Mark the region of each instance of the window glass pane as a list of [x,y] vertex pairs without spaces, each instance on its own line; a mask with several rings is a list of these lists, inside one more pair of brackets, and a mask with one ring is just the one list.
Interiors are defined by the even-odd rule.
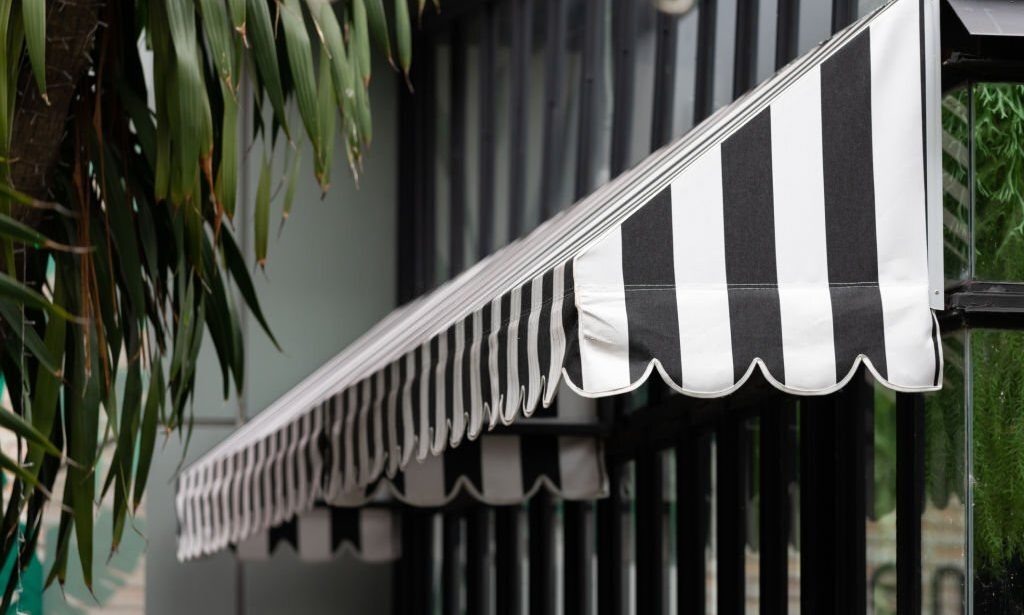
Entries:
[[495,134],[493,210],[494,226],[494,250],[500,248],[509,241],[508,232],[510,182],[510,157],[512,141],[511,129],[510,102],[513,94],[511,88],[512,75],[511,52],[511,21],[512,17],[511,2],[502,2],[497,8],[497,38],[493,79],[494,85],[494,124]]
[[653,2],[642,0],[633,3],[635,14],[635,22],[636,28],[633,40],[634,73],[633,78],[632,110],[630,144],[627,166],[631,167],[644,158],[650,152],[655,73],[656,64],[657,12]]
[[735,54],[736,6],[737,0],[718,0],[717,4],[714,70],[713,97],[713,105],[716,109],[728,104],[733,100],[733,72]]
[[944,249],[945,277],[951,281],[963,280],[969,276],[970,256],[969,230],[970,210],[969,170],[970,166],[969,121],[969,90],[965,88],[946,95],[942,103],[942,137]]
[[881,6],[885,4],[886,0],[859,0],[858,7],[858,15],[863,16]]
[[942,391],[926,396],[925,427],[925,505],[922,523],[922,599],[924,612],[940,615],[958,615],[963,612],[965,555],[964,459],[965,443],[965,399],[964,344],[963,335],[952,335],[943,339],[944,369]]
[[759,0],[758,18],[759,22],[758,29],[758,49],[756,63],[755,81],[759,83],[775,73],[775,55],[778,0]]
[[563,60],[563,77],[560,90],[559,117],[555,127],[557,131],[554,143],[560,149],[553,159],[558,166],[552,184],[554,210],[562,209],[575,201],[575,189],[580,111],[584,37],[585,31],[587,0],[563,0],[563,19],[566,27],[562,44],[565,48]]
[[818,0],[811,2],[799,2],[798,32],[798,56],[810,51],[816,45],[829,37],[831,29],[831,2],[824,0]]
[[696,60],[699,2],[692,9],[680,16],[677,25],[677,41],[675,63],[672,135],[678,137],[688,132],[693,125],[694,115],[694,91],[696,75]]
[[425,256],[433,259],[435,281],[441,281],[448,278],[448,265],[450,182],[451,173],[450,164],[451,105],[450,52],[447,36],[439,36],[434,50],[434,68],[435,72],[434,89],[434,115],[435,119],[433,139],[435,177],[434,182],[435,239],[434,254]]
[[533,3],[532,8],[532,19],[528,24],[530,45],[527,60],[527,82],[520,85],[525,88],[527,99],[526,108],[525,131],[521,137],[512,137],[526,139],[526,191],[524,225],[524,234],[529,233],[540,221],[541,192],[543,168],[543,136],[546,98],[545,81],[547,26],[547,12],[545,3]]
[[973,589],[975,615],[982,615],[1024,612],[1024,461],[1024,411],[1021,404],[1024,394],[1024,333],[1017,331],[977,331],[970,332],[972,453]]
[[866,523],[868,601],[872,613],[879,615],[896,615],[896,516],[896,460],[897,456],[896,395],[893,391],[874,382],[873,446],[866,461],[873,470],[872,487],[868,501],[868,518]]
[[975,277],[980,279],[1003,280],[1024,280],[1024,145],[1024,84],[976,84],[973,88],[973,125],[974,147],[974,206]]
[[474,18],[463,20],[464,66],[465,74],[463,78],[465,99],[463,116],[465,141],[462,159],[464,164],[465,184],[465,205],[463,234],[465,262],[457,265],[459,272],[476,260],[475,255],[479,235],[480,179],[481,135],[480,126],[482,113],[494,111],[481,109],[479,102],[480,87],[479,80],[481,69],[481,19],[478,11]]

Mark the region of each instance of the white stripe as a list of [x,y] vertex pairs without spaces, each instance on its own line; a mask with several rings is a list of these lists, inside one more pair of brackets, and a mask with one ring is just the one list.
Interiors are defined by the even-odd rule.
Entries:
[[329,509],[321,507],[316,507],[297,518],[297,550],[301,560],[311,562],[323,562],[332,560],[331,517]]
[[401,444],[398,440],[397,422],[398,418],[399,393],[401,389],[401,384],[397,383],[400,373],[399,359],[390,365],[390,384],[387,405],[388,424],[387,475],[392,478],[399,470],[401,458]]
[[470,378],[471,382],[470,421],[468,428],[468,436],[470,440],[476,439],[482,429],[484,394],[490,394],[481,391],[482,384],[480,374],[482,364],[481,353],[482,328],[483,324],[482,310],[477,310],[472,314],[473,334],[470,346]]
[[562,315],[566,292],[570,292],[575,289],[565,289],[565,270],[566,264],[562,263],[554,268],[552,275],[552,297],[550,323],[550,359],[549,372],[547,376],[547,391],[545,395],[545,405],[550,405],[559,383],[564,360],[566,342],[563,328]]
[[[577,305],[579,312],[579,342],[582,367],[582,383],[573,383],[588,393],[594,394],[624,389],[630,385],[628,329],[622,266],[621,228],[617,227],[578,257],[574,268]],[[553,308],[551,321],[553,329],[557,319]]]
[[239,451],[233,458],[233,469],[231,477],[231,482],[232,502],[233,502],[230,528],[227,538],[228,542],[234,542],[237,538],[239,530],[243,522],[242,509],[243,504],[242,491],[242,486],[246,473],[242,470],[246,453]]
[[424,460],[411,463],[406,467],[403,482],[405,500],[409,503],[416,506],[436,506],[444,503],[445,496],[444,469],[443,456],[431,456]]
[[510,292],[510,308],[509,321],[507,327],[506,363],[507,381],[502,419],[503,424],[509,425],[518,414],[523,402],[523,396],[519,381],[519,360],[518,356],[519,340],[519,324],[521,316],[522,287],[517,287]]
[[404,427],[401,460],[401,467],[405,467],[413,457],[416,439],[415,434],[416,426],[414,422],[411,395],[419,393],[412,391],[412,385],[415,373],[415,350],[405,355],[405,366],[406,376],[402,386],[403,390],[401,398],[402,402],[402,412],[401,417]]
[[311,487],[307,495],[307,506],[311,506],[316,499],[322,494],[322,483],[323,461],[319,445],[320,435],[323,431],[325,422],[326,408],[321,404],[315,410],[313,417],[313,423],[312,432],[307,446],[310,454],[312,477],[312,482]]
[[[538,337],[539,320],[543,303],[542,288],[542,276],[534,279],[531,284],[531,297],[530,312],[528,320],[528,350],[529,380],[527,388],[528,397],[525,408],[525,415],[528,416],[532,414],[543,392],[541,388],[541,379],[539,358]],[[545,380],[548,375],[544,374]]]
[[465,357],[465,324],[463,319],[455,323],[455,344],[453,360],[451,367],[453,371],[452,404],[452,424],[450,428],[450,442],[453,446],[460,443],[465,433],[466,425],[466,416],[465,405],[468,400],[463,399],[463,389],[464,385],[463,378]]
[[313,416],[308,414],[299,420],[299,439],[295,456],[297,469],[298,482],[296,486],[295,512],[304,511],[310,501],[308,496],[313,487],[306,478],[309,474],[309,468],[307,468],[307,452],[312,426]]
[[523,496],[522,467],[520,440],[518,436],[500,435],[486,435],[480,440],[481,452],[481,485],[483,499],[491,505],[509,504],[521,501]]
[[376,395],[373,408],[374,426],[373,440],[374,444],[374,452],[373,467],[371,473],[371,480],[376,480],[382,472],[386,456],[384,437],[384,406],[389,392],[384,389],[385,377],[384,369],[375,374],[376,384]]
[[716,145],[685,170],[671,185],[674,259],[683,387],[695,393],[714,393],[726,390],[733,385],[733,366],[728,296],[726,281],[721,163],[720,147]]
[[438,355],[434,375],[435,398],[432,405],[435,418],[435,430],[431,444],[431,454],[436,455],[441,454],[447,445],[448,431],[447,418],[445,414],[446,404],[446,387],[445,383],[448,366],[447,330],[437,335],[438,343]]
[[420,346],[420,367],[418,377],[418,392],[413,393],[419,395],[419,414],[417,421],[419,439],[418,443],[417,460],[423,460],[428,456],[432,437],[429,421],[429,412],[431,408],[429,397],[429,382],[433,375],[431,368],[432,359],[429,339]]
[[296,482],[296,467],[298,463],[297,455],[299,436],[299,422],[296,420],[291,423],[285,433],[288,444],[283,463],[284,471],[284,496],[282,510],[282,516],[286,519],[293,515],[298,505],[298,486]]
[[571,436],[560,436],[559,441],[559,467],[561,479],[559,496],[568,499],[595,499],[607,495],[607,483],[603,466],[603,454],[599,440],[591,437]]
[[816,68],[801,78],[771,105],[772,163],[776,258],[786,386],[808,390],[824,388],[835,384],[835,355],[827,257],[821,125],[820,71]]
[[363,560],[371,563],[393,561],[399,557],[398,547],[399,543],[397,518],[390,510],[378,508],[365,508],[359,511],[360,555]]
[[500,413],[504,391],[500,391],[500,376],[498,366],[498,357],[499,353],[498,338],[502,323],[501,304],[500,294],[491,301],[491,307],[488,340],[488,365],[490,377],[490,392],[484,391],[485,400],[490,399],[486,403],[488,413],[487,417],[489,429],[493,429],[497,423]]
[[872,134],[879,283],[883,312],[888,379],[905,387],[931,387],[935,374],[935,362],[921,359],[932,356],[932,321],[929,307],[922,132],[922,108],[918,2],[902,1],[892,7],[871,26]]
[[216,533],[215,548],[217,551],[228,545],[232,521],[230,512],[231,510],[231,485],[232,469],[228,466],[233,459],[229,457],[224,459],[219,469],[217,479],[220,501],[220,518],[218,521],[218,529]]
[[269,531],[261,531],[249,536],[238,544],[236,550],[236,555],[239,560],[252,562],[265,561],[269,559]]

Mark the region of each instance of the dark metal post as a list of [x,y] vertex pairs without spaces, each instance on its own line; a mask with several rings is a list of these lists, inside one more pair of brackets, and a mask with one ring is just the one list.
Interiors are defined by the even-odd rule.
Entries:
[[799,26],[800,0],[777,0],[776,46],[775,55],[775,66],[778,70],[795,58],[798,52],[798,32]]
[[465,123],[467,91],[466,64],[465,56],[466,52],[462,20],[457,19],[452,22],[449,35],[450,95],[449,168],[449,179],[448,277],[454,277],[465,267],[465,253],[466,173],[465,153],[466,149],[466,128]]
[[480,58],[478,76],[479,87],[478,91],[480,160],[479,176],[478,221],[479,226],[478,233],[477,260],[482,259],[494,249],[494,210],[495,146],[495,106],[494,93],[495,49],[498,36],[497,23],[494,2],[486,1],[481,10],[480,45]]
[[836,458],[832,437],[835,432],[836,395],[802,399],[800,411],[800,543],[801,613],[832,613],[835,608],[834,580],[835,576],[834,537],[838,529],[832,526],[835,516],[835,496]]
[[832,18],[831,22],[832,32],[835,33],[842,29],[856,20],[858,4],[857,0],[832,0]]
[[678,16],[664,11],[657,11],[654,95],[652,116],[651,143],[652,151],[670,142],[673,132],[674,101],[678,29]]
[[732,418],[726,420],[717,430],[716,468],[717,524],[717,551],[718,615],[743,615],[745,607],[745,565],[747,482],[747,462],[746,429],[743,421]]
[[609,497],[597,501],[598,593],[598,615],[619,615],[624,605],[623,582],[623,563],[622,507],[623,503],[621,489],[622,465],[611,460],[608,465]]
[[460,543],[460,517],[455,513],[447,512],[443,513],[442,564],[441,576],[442,610],[443,615],[458,615],[460,611],[459,599],[462,582],[458,570]]
[[784,401],[768,403],[760,415],[760,500],[759,565],[760,615],[786,615],[788,607],[788,549],[790,523],[789,478],[789,427],[792,408],[790,403]]
[[482,506],[478,506],[466,514],[466,543],[467,561],[465,578],[466,582],[467,612],[484,614],[489,613],[489,573],[491,565],[489,554],[490,528],[490,517],[488,509]]
[[578,501],[567,501],[563,503],[564,596],[564,613],[590,613],[591,577],[590,528],[587,513],[590,503]]
[[734,46],[733,99],[737,98],[743,94],[755,85],[758,44],[758,6],[760,2],[755,0],[737,2],[736,9],[736,36]]
[[519,506],[495,507],[495,554],[496,594],[495,598],[497,615],[521,615],[521,573],[520,562],[521,558],[520,547],[521,528],[519,520]]
[[565,53],[565,26],[563,0],[546,0],[546,24],[544,82],[544,106],[541,178],[541,218],[547,219],[559,210],[556,195],[557,180],[560,169],[556,157],[559,150],[558,142],[563,116],[563,69]]
[[611,158],[610,165],[613,177],[625,170],[629,163],[629,150],[631,142],[632,122],[634,102],[634,52],[637,3],[633,0],[612,0],[613,6],[612,34],[614,49],[613,71],[614,79],[614,100],[612,124]]
[[898,394],[897,399],[897,553],[897,612],[917,615],[922,612],[921,560],[922,532],[921,524],[925,503],[924,483],[925,461],[925,417],[924,399],[922,395]]
[[663,475],[660,454],[655,451],[644,451],[639,454],[636,460],[636,523],[635,527],[636,543],[636,605],[638,613],[662,613],[664,608],[662,581],[666,562],[662,558],[664,543],[662,515],[664,506],[662,481]]
[[523,233],[525,225],[525,197],[527,149],[526,139],[527,129],[527,103],[529,92],[529,78],[528,71],[531,48],[532,0],[510,0],[512,8],[511,29],[510,106],[510,137],[511,141],[509,183],[509,239],[516,239]]
[[694,97],[694,125],[698,124],[710,115],[714,107],[714,65],[716,38],[716,0],[704,0],[699,4],[696,66]]
[[548,615],[554,612],[554,587],[553,514],[553,503],[549,493],[542,489],[531,498],[528,511],[529,523],[528,539],[529,543],[529,612],[533,615]]
[[708,541],[710,515],[711,437],[705,433],[692,433],[676,448],[677,510],[677,565],[678,611],[679,615],[704,613],[706,609],[706,548]]
[[873,385],[865,377],[865,371],[861,370],[839,395],[840,403],[833,440],[837,456],[837,474],[833,482],[836,499],[836,517],[832,530],[835,536],[836,605],[834,613],[858,615],[866,612],[867,581],[866,530],[868,494],[873,484],[873,473],[869,473],[869,451],[873,450],[873,424],[874,396]]
[[594,162],[593,139],[596,129],[596,113],[599,102],[597,93],[602,79],[602,62],[604,19],[607,0],[587,0],[585,8],[586,19],[582,52],[582,65],[580,89],[580,108],[578,138],[578,151],[575,186],[575,195],[577,199],[586,195],[595,187],[596,179],[593,172]]

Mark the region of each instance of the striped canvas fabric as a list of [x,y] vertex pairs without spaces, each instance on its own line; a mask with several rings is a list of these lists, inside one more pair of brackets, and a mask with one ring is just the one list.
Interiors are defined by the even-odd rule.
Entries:
[[327,562],[344,553],[348,553],[360,560],[372,563],[390,562],[399,559],[401,552],[401,526],[399,513],[394,509],[383,507],[366,507],[359,509],[317,506],[305,514],[268,529],[251,535],[235,547],[236,556],[242,561],[265,561],[283,544],[288,544],[303,562]]
[[931,129],[926,123],[920,0],[895,0],[833,37],[691,131],[547,222],[430,294],[396,310],[340,354],[182,472],[178,480],[179,554],[184,558],[215,551],[309,509],[318,500],[333,501],[398,475],[430,468],[422,462],[549,406],[561,387],[592,398],[633,390],[655,371],[679,393],[708,397],[728,395],[758,370],[777,388],[793,394],[826,394],[842,387],[862,363],[882,385],[902,392],[938,389],[942,350],[928,299],[942,288],[929,288],[926,167]]

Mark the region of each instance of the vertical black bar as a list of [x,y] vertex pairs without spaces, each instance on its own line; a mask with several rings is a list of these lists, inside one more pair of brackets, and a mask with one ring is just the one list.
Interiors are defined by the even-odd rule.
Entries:
[[599,102],[598,95],[600,81],[602,77],[602,62],[604,19],[607,0],[587,0],[585,7],[585,26],[582,53],[582,64],[580,90],[580,108],[578,138],[578,149],[575,188],[575,195],[577,199],[586,195],[595,187],[596,179],[594,172],[594,153],[593,140],[597,130],[596,119]]
[[495,49],[498,36],[495,8],[493,1],[486,1],[483,6],[481,12],[480,43],[480,58],[478,76],[479,87],[478,91],[480,155],[478,213],[478,233],[477,260],[482,259],[494,249],[494,221],[493,217],[494,201],[495,155],[495,108],[494,91]]
[[610,167],[613,178],[628,167],[634,100],[634,62],[635,26],[637,3],[632,0],[613,0],[612,33],[614,49],[613,71],[614,79],[614,97]]
[[835,33],[842,29],[856,20],[858,4],[857,0],[832,0],[832,15],[831,24],[832,32]]
[[718,428],[716,449],[717,541],[718,615],[743,615],[745,607],[745,573],[746,515],[746,476],[748,468],[747,462],[746,429],[742,420],[728,419]]
[[542,489],[533,496],[528,504],[529,529],[528,533],[529,549],[529,611],[531,615],[548,615],[554,612],[554,582],[553,517],[553,505],[550,493]]
[[565,501],[563,506],[564,598],[563,613],[590,613],[590,577],[591,561],[589,547],[587,510],[590,503],[578,501]]
[[716,38],[716,26],[717,0],[703,0],[699,5],[695,83],[694,96],[694,125],[698,124],[710,115],[714,107],[714,65]]
[[496,578],[495,591],[496,615],[521,615],[521,586],[520,545],[521,528],[519,520],[519,506],[495,507],[495,570]]
[[837,473],[833,482],[836,495],[836,516],[833,530],[836,536],[835,561],[836,604],[834,611],[838,615],[867,613],[866,548],[867,493],[868,481],[873,478],[867,475],[867,460],[868,442],[873,441],[873,385],[865,376],[863,368],[839,395],[840,403],[833,440],[837,456]]
[[459,597],[462,580],[459,576],[458,570],[460,543],[460,517],[455,513],[447,512],[443,514],[442,565],[441,576],[442,610],[443,615],[458,615],[460,611]]
[[621,490],[622,464],[609,459],[608,469],[609,497],[597,501],[598,571],[598,615],[619,615],[623,607],[623,540],[621,519],[623,503]]
[[711,451],[710,438],[707,434],[692,433],[676,448],[677,508],[677,575],[678,615],[701,614],[706,612],[706,548],[708,541],[710,514],[710,503],[708,499],[710,493]]
[[435,142],[436,102],[435,64],[436,60],[434,45],[424,43],[422,50],[421,71],[423,87],[417,94],[418,125],[421,138],[418,154],[420,161],[417,168],[421,171],[419,184],[420,188],[419,203],[417,231],[420,243],[417,259],[418,270],[416,295],[422,294],[434,286],[436,275],[436,210],[435,175],[433,162],[436,152]]
[[408,535],[410,551],[403,553],[403,559],[408,558],[408,569],[409,595],[403,599],[406,605],[405,612],[414,615],[427,615],[431,612],[433,556],[433,526],[431,513],[409,510],[404,515],[410,521],[403,529],[403,543]]
[[673,132],[674,101],[678,27],[678,16],[666,11],[657,11],[656,28],[655,73],[651,136],[651,147],[652,151],[670,142]]
[[635,530],[636,540],[636,613],[661,614],[665,608],[663,604],[664,589],[661,582],[664,577],[662,515],[663,507],[662,466],[659,453],[655,451],[644,451],[636,458],[636,525]]
[[800,585],[801,613],[833,613],[835,602],[834,538],[837,528],[832,526],[835,515],[835,494],[836,458],[832,437],[835,431],[836,407],[836,395],[818,398],[807,398],[801,401],[799,434],[800,440]]
[[775,69],[781,68],[796,57],[798,52],[798,36],[800,5],[800,0],[777,0],[776,46],[775,53]]
[[897,542],[897,613],[916,615],[922,614],[922,587],[921,582],[922,548],[922,518],[924,510],[925,451],[924,398],[919,394],[897,394],[897,518],[896,522]]
[[789,402],[768,402],[760,415],[760,505],[759,559],[759,606],[761,615],[786,615],[788,607],[788,549],[790,523],[789,480],[789,430],[792,408]]
[[509,182],[509,238],[514,239],[522,235],[525,225],[525,198],[527,147],[527,104],[530,80],[528,73],[531,52],[532,0],[510,0],[512,8],[511,28],[510,97],[510,132],[511,142]]
[[558,153],[561,149],[558,142],[563,115],[562,111],[563,71],[565,52],[565,23],[563,5],[563,0],[545,0],[545,37],[544,98],[543,139],[541,175],[541,217],[545,220],[557,212],[559,205],[556,195],[557,181],[561,168],[557,160]]
[[[398,81],[399,101],[398,123],[399,127],[399,145],[398,168],[396,180],[398,190],[397,241],[398,246],[397,265],[397,302],[402,305],[415,297],[417,260],[419,240],[417,229],[421,177],[426,171],[418,154],[422,132],[427,128],[419,123],[420,116],[417,110],[420,99],[414,98],[400,77],[395,77]],[[409,77],[413,80],[418,80],[420,76],[419,62]],[[400,181],[411,176],[414,181]],[[416,44],[417,51],[422,50],[422,45]]]
[[488,573],[490,569],[490,563],[488,555],[490,535],[490,519],[487,508],[479,506],[467,512],[466,521],[466,546],[467,556],[466,579],[467,613],[477,613],[484,614],[489,613],[489,582]]
[[450,99],[449,162],[449,186],[448,269],[447,273],[450,278],[460,273],[465,264],[465,254],[466,174],[466,127],[465,123],[467,91],[464,26],[459,18],[452,22],[449,33]]
[[758,41],[758,12],[759,0],[737,1],[736,8],[736,35],[734,46],[733,99],[737,98],[743,94],[755,85],[757,60]]

